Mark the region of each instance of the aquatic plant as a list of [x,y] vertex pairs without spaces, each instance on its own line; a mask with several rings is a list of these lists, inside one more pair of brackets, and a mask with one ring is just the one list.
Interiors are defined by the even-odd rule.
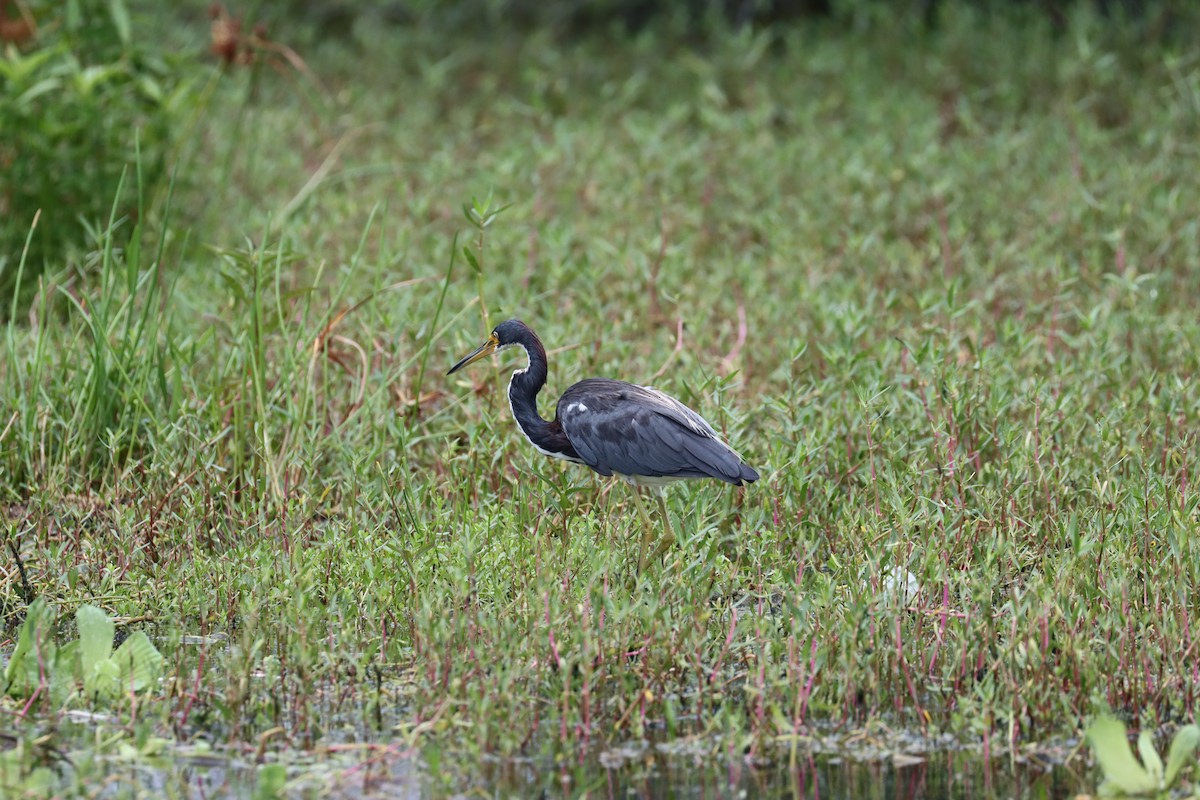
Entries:
[[1110,716],[1101,716],[1088,727],[1087,736],[1104,775],[1104,780],[1099,789],[1100,796],[1109,797],[1161,797],[1173,788],[1185,767],[1194,763],[1196,750],[1200,743],[1200,727],[1194,724],[1184,726],[1177,731],[1172,741],[1165,766],[1163,760],[1154,747],[1152,733],[1148,730],[1141,730],[1137,746],[1141,761],[1135,757],[1129,744],[1124,723]]
[[115,624],[105,612],[95,606],[84,604],[77,610],[76,617],[79,633],[79,666],[86,696],[94,698],[114,698],[125,690],[137,692],[153,686],[161,671],[163,658],[143,631],[134,631],[113,651]]
[[75,614],[80,638],[59,648],[54,641],[54,616],[41,597],[30,605],[18,636],[17,643],[4,671],[5,693],[28,700],[26,710],[46,694],[55,702],[63,702],[82,683],[84,696],[96,701],[112,701],[125,692],[140,692],[154,685],[162,671],[163,657],[142,630],[133,632],[114,650],[115,623],[103,610],[88,604],[81,605]]

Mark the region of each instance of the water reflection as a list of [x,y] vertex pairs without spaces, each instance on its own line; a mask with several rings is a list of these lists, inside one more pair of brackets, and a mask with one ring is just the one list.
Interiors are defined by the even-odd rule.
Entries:
[[795,765],[753,766],[739,759],[720,765],[691,758],[653,756],[608,768],[594,762],[556,771],[541,772],[532,763],[495,765],[479,776],[483,781],[465,789],[463,796],[493,797],[584,798],[591,800],[700,800],[732,798],[789,798],[795,800],[920,800],[948,800],[984,798],[1028,798],[1032,800],[1069,800],[1089,788],[1080,777],[1060,766],[1004,765],[987,770],[978,755],[960,752],[931,754],[919,763],[861,762],[825,756],[799,758]]
[[[977,798],[1028,798],[1032,800],[1069,800],[1090,790],[1095,776],[1054,765],[1011,764],[1006,760],[992,761],[991,770],[977,753],[966,750],[942,750],[869,761],[828,754],[798,754],[794,763],[753,764],[733,752],[720,759],[693,739],[672,743],[633,742],[556,766],[551,758],[498,758],[469,763],[460,756],[387,744],[337,747],[320,753],[292,753],[282,760],[287,770],[286,797],[357,798],[541,798],[545,800],[663,800],[745,798],[787,798],[791,800],[965,800]],[[191,797],[258,798],[259,767],[245,757],[214,752],[206,755],[179,753],[131,762],[99,757],[84,769],[95,796],[107,800],[129,797]],[[61,778],[69,779],[76,768],[64,763]]]

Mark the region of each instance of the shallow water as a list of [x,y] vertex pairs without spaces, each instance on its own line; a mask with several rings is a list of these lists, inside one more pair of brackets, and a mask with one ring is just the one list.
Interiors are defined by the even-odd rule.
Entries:
[[[103,715],[71,713],[56,727],[56,751],[66,757],[51,759],[60,790],[83,787],[85,796],[116,800],[128,797],[254,798],[260,775],[259,757],[286,765],[286,797],[303,798],[596,798],[802,798],[815,800],[905,798],[1029,798],[1037,800],[1067,800],[1094,790],[1099,777],[1078,758],[1069,769],[1058,763],[1077,752],[1078,743],[1070,739],[1040,750],[1039,760],[1024,758],[1017,764],[1004,757],[985,761],[977,747],[945,736],[877,726],[849,733],[817,726],[790,760],[786,748],[775,749],[773,762],[755,762],[732,750],[721,752],[717,740],[696,734],[631,741],[565,758],[542,757],[465,759],[453,751],[415,750],[390,740],[388,724],[376,730],[363,725],[361,712],[344,719],[345,725],[328,730],[312,751],[268,748],[259,754],[252,739],[236,749],[189,744],[169,744],[154,758],[122,757],[111,747],[103,757],[90,749],[95,723],[110,720]],[[0,786],[21,787],[19,776],[0,773]]]
[[[978,754],[963,752],[930,753],[923,759],[860,761],[831,755],[799,756],[795,764],[752,765],[741,759],[721,760],[667,754],[639,743],[622,749],[618,756],[603,755],[556,767],[530,759],[498,759],[472,764],[420,756],[406,749],[376,747],[314,755],[293,754],[288,760],[286,797],[361,798],[568,798],[672,800],[718,798],[786,798],[820,800],[902,798],[906,799],[1029,798],[1036,800],[1065,800],[1088,792],[1091,774],[1080,775],[1061,766],[993,762],[990,770]],[[259,768],[247,759],[211,753],[200,757],[182,754],[129,763],[114,759],[91,764],[87,795],[104,798],[155,797],[254,798]]]
[[[826,755],[800,758],[796,764],[751,765],[740,759],[723,762],[649,751],[609,767],[596,758],[557,767],[519,759],[494,760],[473,764],[422,759],[407,749],[374,748],[357,751],[291,756],[287,766],[286,798],[359,798],[564,798],[672,800],[719,798],[783,798],[820,800],[901,798],[906,799],[1030,798],[1034,800],[1066,800],[1088,792],[1091,775],[1080,775],[1061,766],[995,765],[989,770],[976,754],[938,753],[918,763],[866,762]],[[101,759],[88,765],[83,785],[71,780],[72,766],[59,764],[60,792],[72,783],[86,796],[116,800],[129,797],[218,798],[255,798],[260,768],[246,759],[212,753],[200,757],[183,754],[131,762],[118,759]],[[3,776],[11,789],[21,787],[12,774]]]
[[1044,800],[1072,798],[1090,788],[1077,776],[1063,767],[1008,766],[988,770],[978,755],[940,754],[920,763],[901,765],[891,762],[859,762],[825,755],[802,760],[792,769],[787,765],[751,766],[737,760],[723,765],[676,757],[656,758],[650,763],[606,769],[597,764],[591,769],[551,773],[496,774],[464,791],[465,796],[565,798],[639,798],[654,799],[772,797],[820,800],[891,798],[1028,798]]

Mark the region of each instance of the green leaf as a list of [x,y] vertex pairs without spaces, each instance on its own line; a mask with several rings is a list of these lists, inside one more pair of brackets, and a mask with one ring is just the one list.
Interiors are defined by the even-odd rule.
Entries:
[[283,796],[286,783],[286,768],[281,764],[276,763],[259,767],[254,794],[254,800],[274,800]]
[[1165,784],[1168,789],[1173,786],[1180,772],[1190,761],[1194,760],[1194,754],[1200,743],[1200,726],[1192,724],[1179,729],[1176,733],[1169,748],[1168,759],[1165,774]]
[[509,203],[489,212],[484,218],[482,224],[483,227],[489,227],[494,220],[502,213],[513,206],[513,203]]
[[29,103],[43,94],[56,90],[61,87],[61,82],[58,78],[50,77],[41,80],[31,86],[22,93],[16,100],[17,105],[24,105]]
[[161,84],[152,77],[148,76],[141,76],[137,82],[137,86],[144,97],[156,103],[162,103],[164,96],[164,92]]
[[90,674],[97,664],[108,659],[112,652],[115,629],[115,625],[104,611],[88,603],[80,606],[76,613],[76,619],[80,640],[80,662],[85,677]]
[[130,45],[132,39],[130,17],[126,6],[124,0],[110,0],[110,12],[113,23],[122,44],[126,46]]
[[21,789],[25,796],[32,796],[43,793],[49,795],[59,784],[58,777],[50,767],[40,766],[35,768],[21,780]]
[[234,301],[240,303],[245,301],[245,292],[242,283],[234,276],[222,270],[218,274]]
[[478,260],[468,245],[464,245],[462,248],[462,252],[465,258],[473,269],[477,274],[480,272],[480,268]]
[[1154,746],[1152,733],[1148,730],[1142,730],[1139,736],[1138,743],[1138,751],[1145,769],[1156,789],[1163,789],[1163,777],[1164,769],[1162,760]]
[[96,65],[87,67],[74,76],[75,87],[80,94],[86,97],[92,95],[96,87],[108,82],[123,72],[123,68],[119,65]]
[[43,599],[39,597],[30,604],[18,635],[17,643],[5,668],[5,680],[6,692],[18,696],[29,696],[40,683],[40,671],[39,664],[49,664],[55,652],[53,642],[48,640],[48,631],[50,620],[50,614]]
[[112,659],[107,658],[93,663],[84,671],[84,690],[89,698],[111,699],[119,694],[122,688],[120,681],[121,671],[118,665]]
[[27,609],[26,617],[18,634],[17,642],[7,662],[5,669],[5,678],[6,688],[11,688],[17,676],[23,668],[23,663],[27,654],[32,648],[32,641],[36,624],[35,620],[37,612],[43,602],[41,598],[37,598]]
[[465,219],[474,227],[479,227],[481,220],[481,218],[477,210],[468,204],[464,203],[462,207]]
[[20,85],[51,59],[62,54],[62,48],[48,47],[24,57],[19,51],[12,49],[7,50],[0,59],[0,73],[15,85]]
[[1129,795],[1150,794],[1157,790],[1157,786],[1134,756],[1127,739],[1125,724],[1106,715],[1094,721],[1088,729],[1087,738],[1091,744],[1107,784],[1121,793]]
[[166,738],[155,736],[150,736],[146,741],[140,744],[140,754],[144,757],[152,757],[166,753],[169,747],[172,743],[172,740]]
[[80,674],[79,648],[79,641],[72,641],[58,647],[54,659],[54,667],[49,672],[50,698],[55,704],[59,704],[76,692]]
[[120,683],[123,690],[141,691],[153,685],[161,673],[164,659],[143,631],[136,631],[125,640],[113,655],[112,659],[120,668]]

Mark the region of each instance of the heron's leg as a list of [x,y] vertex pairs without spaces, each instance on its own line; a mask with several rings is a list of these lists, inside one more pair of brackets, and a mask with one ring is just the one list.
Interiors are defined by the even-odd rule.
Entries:
[[662,556],[675,543],[676,538],[670,518],[665,500],[665,492],[659,489],[657,496],[660,511],[666,532],[652,556],[652,559],[656,559]]
[[653,536],[653,526],[649,515],[641,498],[639,490],[636,486],[631,486],[631,490],[637,508],[643,524],[643,535],[641,541],[639,552],[638,567],[638,573],[640,574],[645,565],[645,561],[646,551],[650,540]]

